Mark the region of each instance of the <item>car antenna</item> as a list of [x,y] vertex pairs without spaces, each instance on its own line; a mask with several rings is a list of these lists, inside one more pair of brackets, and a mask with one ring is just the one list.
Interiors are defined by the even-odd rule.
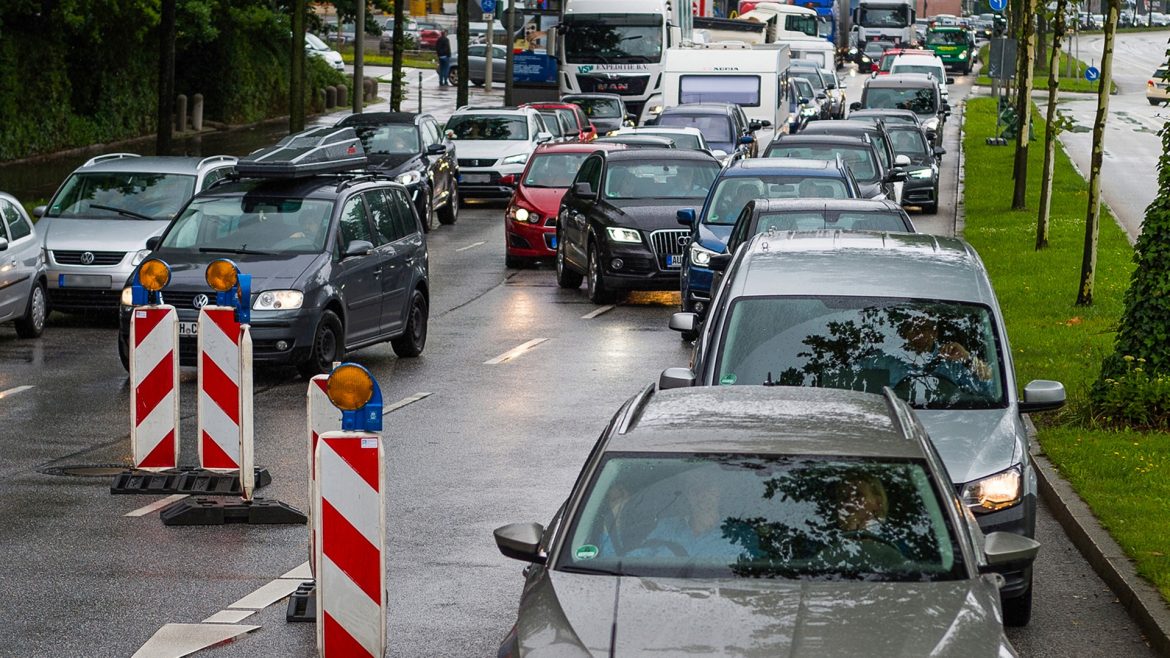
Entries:
[[617,567],[618,574],[615,589],[615,593],[613,614],[613,618],[611,626],[611,631],[609,653],[610,658],[614,658],[616,641],[617,627],[618,609],[620,592],[621,576],[621,564],[619,560]]
[[771,371],[768,371],[766,378],[762,385],[765,386],[775,386],[776,384],[773,379]]

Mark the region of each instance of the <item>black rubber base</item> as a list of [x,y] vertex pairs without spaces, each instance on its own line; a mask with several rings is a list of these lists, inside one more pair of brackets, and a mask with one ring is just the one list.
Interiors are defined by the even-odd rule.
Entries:
[[308,520],[304,513],[283,502],[256,498],[251,501],[237,500],[227,500],[216,498],[186,498],[169,505],[160,512],[160,517],[164,525],[170,526],[181,525],[222,525],[231,523],[254,524],[305,524]]
[[[111,488],[111,494],[176,494],[240,496],[242,492],[238,473],[232,472],[223,473],[194,468],[183,468],[158,472],[135,470],[128,470],[116,476]],[[271,484],[272,478],[266,467],[255,467],[254,472],[255,489]]]
[[294,593],[290,595],[286,613],[286,623],[301,622],[316,623],[316,600],[315,581],[306,581],[301,584]]

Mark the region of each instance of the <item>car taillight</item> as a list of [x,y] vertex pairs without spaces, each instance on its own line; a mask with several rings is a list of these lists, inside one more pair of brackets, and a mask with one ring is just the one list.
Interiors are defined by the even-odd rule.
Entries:
[[1152,79],[1147,81],[1147,87],[1154,87],[1155,85],[1155,83]]

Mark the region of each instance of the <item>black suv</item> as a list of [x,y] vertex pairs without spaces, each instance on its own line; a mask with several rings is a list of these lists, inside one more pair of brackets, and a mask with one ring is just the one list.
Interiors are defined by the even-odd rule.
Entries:
[[[287,170],[279,177],[226,180],[192,199],[159,237],[150,240],[151,256],[171,265],[171,282],[162,292],[164,301],[178,308],[181,363],[194,366],[198,310],[216,297],[205,281],[205,269],[212,260],[227,258],[252,277],[251,328],[255,363],[292,364],[306,377],[325,372],[348,351],[389,340],[399,357],[417,357],[424,349],[427,333],[429,299],[428,254],[422,228],[406,187],[382,175],[363,172],[303,174]],[[119,351],[126,365],[131,296],[124,290],[120,316]],[[361,151],[351,129],[322,128],[311,132],[330,132],[351,138],[350,153]]]
[[455,145],[446,138],[437,121],[432,115],[401,112],[372,112],[349,115],[340,121],[336,127],[352,127],[361,141],[372,168],[393,178],[407,187],[425,231],[429,232],[433,227],[436,213],[440,223],[446,225],[455,223],[459,211],[458,170]]

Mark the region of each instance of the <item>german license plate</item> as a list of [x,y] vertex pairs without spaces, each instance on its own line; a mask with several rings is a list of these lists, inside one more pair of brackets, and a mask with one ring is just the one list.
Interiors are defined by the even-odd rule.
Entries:
[[667,267],[681,267],[682,261],[682,255],[666,255],[666,263]]
[[196,337],[198,333],[198,322],[178,322],[178,332],[180,337]]
[[462,182],[471,183],[486,183],[490,182],[491,178],[489,174],[464,174],[461,176]]
[[59,286],[63,288],[109,288],[111,284],[111,277],[107,275],[89,275],[67,274],[61,274],[58,280]]

